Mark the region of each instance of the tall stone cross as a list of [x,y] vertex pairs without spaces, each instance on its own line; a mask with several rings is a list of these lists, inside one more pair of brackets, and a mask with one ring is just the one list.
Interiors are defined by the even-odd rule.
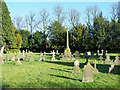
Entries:
[[70,29],[68,25],[66,26],[67,38],[67,48],[69,48],[69,41],[68,32],[69,30],[67,29]]

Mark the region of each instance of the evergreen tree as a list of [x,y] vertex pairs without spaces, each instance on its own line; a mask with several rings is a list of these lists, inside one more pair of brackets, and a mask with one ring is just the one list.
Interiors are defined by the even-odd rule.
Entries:
[[15,35],[13,31],[13,25],[9,14],[11,13],[9,12],[5,2],[2,2],[2,39],[3,45],[8,45],[9,48],[15,48],[16,46],[15,39]]

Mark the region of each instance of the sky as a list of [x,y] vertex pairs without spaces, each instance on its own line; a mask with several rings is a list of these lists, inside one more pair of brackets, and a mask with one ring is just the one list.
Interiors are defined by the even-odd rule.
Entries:
[[[13,20],[13,17],[20,16],[24,18],[28,15],[29,15],[29,14],[31,11],[34,12],[38,15],[40,10],[43,8],[46,8],[47,12],[49,12],[51,16],[49,16],[53,18],[51,19],[54,19],[54,14],[55,16],[53,8],[57,5],[58,5],[62,6],[65,12],[68,13],[69,10],[73,8],[74,9],[76,9],[79,13],[80,11],[80,23],[85,24],[86,22],[86,8],[92,6],[96,6],[100,9],[99,10],[103,12],[104,17],[110,17],[111,15],[111,7],[113,4],[117,4],[118,2],[118,0],[109,0],[108,2],[108,0],[105,2],[102,0],[97,1],[97,3],[95,0],[91,0],[93,1],[91,2],[88,0],[86,0],[79,2],[79,0],[75,0],[74,2],[70,0],[64,0],[67,2],[63,2],[63,0],[58,0],[58,2],[56,2],[53,0],[50,1],[46,0],[43,2],[41,0],[37,1],[39,0],[20,0],[22,1],[17,0],[15,3],[15,0],[5,0],[5,1],[10,12],[10,15]],[[65,24],[69,24],[68,21],[65,21],[64,25]]]

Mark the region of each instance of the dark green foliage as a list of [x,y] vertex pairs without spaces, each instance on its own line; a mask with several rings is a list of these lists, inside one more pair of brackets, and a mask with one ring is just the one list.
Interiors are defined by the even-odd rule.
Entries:
[[16,46],[15,40],[15,36],[13,32],[13,25],[9,14],[11,13],[9,12],[5,2],[2,2],[2,41],[3,45],[8,45],[10,49],[11,48],[15,48]]
[[28,41],[30,34],[30,32],[26,30],[19,30],[21,31],[16,30],[16,33],[20,33],[20,34],[22,37],[22,44],[21,48],[26,49],[24,48],[29,48],[29,44]]
[[49,37],[50,42],[51,40],[51,48],[54,49],[59,49],[60,51],[64,49],[66,46],[66,33],[65,29],[62,25],[62,24],[57,21],[53,22],[48,28],[49,32],[48,38]]

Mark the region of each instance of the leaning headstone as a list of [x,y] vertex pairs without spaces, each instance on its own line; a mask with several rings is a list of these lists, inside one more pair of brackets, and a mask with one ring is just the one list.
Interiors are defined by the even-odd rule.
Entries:
[[111,72],[114,68],[114,62],[112,60],[110,64],[111,64],[111,67],[109,67],[109,73],[111,73]]
[[103,64],[103,57],[101,56],[98,58],[100,59],[99,62],[101,64]]
[[115,58],[115,62],[114,60],[115,64],[120,64],[119,56],[117,55]]
[[93,60],[94,66],[93,74],[94,73],[99,73],[97,67],[96,69],[96,64],[99,63],[95,60],[94,62]]
[[9,61],[9,55],[7,54],[6,53],[5,60]]
[[84,65],[83,72],[83,77],[82,82],[93,82],[93,71],[94,69],[90,63],[88,61],[87,65]]
[[43,61],[43,53],[40,53],[40,57],[39,61]]
[[15,61],[15,55],[13,53],[12,56],[11,61]]
[[79,62],[77,59],[74,63],[74,70],[73,68],[72,73],[80,73]]
[[31,56],[29,61],[34,61],[33,54],[31,52]]
[[80,58],[80,54],[79,51],[75,51],[75,58]]
[[18,60],[16,64],[21,64],[19,58],[18,59]]
[[56,61],[55,58],[55,53],[53,49],[52,55],[53,53],[52,57],[52,61]]

